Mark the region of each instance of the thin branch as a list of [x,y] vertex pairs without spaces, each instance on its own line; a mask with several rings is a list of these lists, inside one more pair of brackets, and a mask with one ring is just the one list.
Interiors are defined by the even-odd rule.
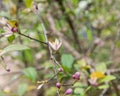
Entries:
[[48,45],[47,43],[39,40],[26,35],[20,32],[18,34],[25,37],[35,41],[43,44]]
[[[55,75],[51,78],[48,80],[48,82],[52,80],[53,78],[57,77],[57,83],[58,81],[58,77],[57,76],[59,72],[57,71],[56,70],[56,64],[61,67],[61,66],[57,61],[55,57],[54,58],[53,53],[51,47],[50,47],[47,35],[47,31],[43,21],[39,12],[38,8],[36,7],[39,7],[35,4],[36,11],[37,15],[39,18],[41,25],[43,29],[44,34],[47,46],[50,53],[50,57],[52,61],[55,65],[54,66]],[[57,91],[58,96],[60,96],[60,94],[58,90]]]

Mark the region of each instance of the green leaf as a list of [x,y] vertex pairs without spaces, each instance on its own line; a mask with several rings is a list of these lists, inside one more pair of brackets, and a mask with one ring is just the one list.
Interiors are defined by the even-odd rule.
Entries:
[[107,84],[105,84],[98,87],[100,89],[105,89],[109,88],[109,85]]
[[0,54],[1,57],[2,55],[12,51],[17,51],[29,49],[28,47],[20,44],[12,44],[3,49],[1,53]]
[[80,0],[72,0],[72,2],[76,7],[78,5],[79,1]]
[[85,84],[78,82],[77,82],[72,86],[76,87],[85,88],[86,87]]
[[84,94],[84,89],[82,88],[75,88],[74,93],[76,95],[83,96]]
[[18,94],[19,96],[23,96],[25,93],[27,89],[28,85],[25,83],[21,84],[20,84],[18,88]]
[[100,72],[105,73],[107,69],[106,66],[107,65],[103,62],[104,63],[99,63],[96,67],[96,71]]
[[119,48],[120,48],[120,41],[119,39],[116,43],[116,47]]
[[[34,59],[34,58],[32,54],[32,50],[24,50],[23,52],[25,56],[26,61],[31,64],[33,63]],[[24,59],[24,58],[23,57],[23,59]]]
[[88,42],[91,42],[93,39],[93,32],[89,29],[88,28],[87,33]]
[[74,60],[73,56],[69,54],[63,54],[61,58],[61,62],[63,66],[68,68],[72,68],[72,63],[73,65]]
[[23,71],[25,75],[26,76],[33,82],[35,82],[37,77],[37,72],[35,68],[31,67],[24,69]]
[[56,91],[57,91],[56,87],[50,87],[49,90],[46,90],[45,95],[46,96],[56,96]]
[[116,79],[116,77],[112,75],[107,75],[109,76],[106,76],[98,82],[101,82],[99,83],[105,82],[109,82],[115,79]]
[[0,34],[5,32],[5,30],[1,29],[0,30]]
[[5,96],[4,92],[0,90],[0,96]]
[[27,8],[30,8],[32,5],[33,0],[23,0]]
[[12,35],[7,38],[10,43],[12,43],[15,38],[15,35]]
[[39,24],[37,27],[38,32],[39,30],[38,37],[39,35],[39,40],[44,41],[45,41],[45,36],[43,35],[45,34],[39,33],[43,31],[43,29],[41,25]]

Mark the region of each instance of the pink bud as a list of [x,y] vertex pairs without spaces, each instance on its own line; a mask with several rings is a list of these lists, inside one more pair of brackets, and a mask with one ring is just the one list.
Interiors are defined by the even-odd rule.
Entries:
[[74,79],[80,80],[80,72],[76,72],[72,77]]
[[10,30],[13,32],[18,32],[18,28],[14,28],[14,27]]
[[80,72],[76,72],[75,75],[76,79],[79,80],[80,78]]
[[65,95],[73,94],[71,93],[74,91],[70,88],[66,90]]
[[78,77],[80,77],[80,72],[76,72],[75,75]]
[[63,69],[62,68],[58,68],[59,73],[60,72],[63,72]]
[[10,69],[6,69],[7,72],[10,72]]
[[72,74],[72,78],[75,79],[76,79],[74,74],[73,76]]
[[58,81],[58,83],[56,83],[56,87],[59,88],[61,87],[61,85]]

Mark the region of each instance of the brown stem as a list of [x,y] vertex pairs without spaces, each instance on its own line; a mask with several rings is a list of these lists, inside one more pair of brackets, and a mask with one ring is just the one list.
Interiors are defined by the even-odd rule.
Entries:
[[19,33],[20,35],[28,38],[35,41],[43,44],[48,45],[48,43],[44,42],[39,40],[26,35],[20,32]]

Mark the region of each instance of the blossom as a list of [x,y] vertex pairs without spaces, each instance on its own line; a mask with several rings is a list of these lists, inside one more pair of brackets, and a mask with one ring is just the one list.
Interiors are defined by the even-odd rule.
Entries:
[[54,50],[56,51],[61,47],[62,43],[63,42],[61,42],[57,39],[55,39],[55,42],[51,42],[53,43],[49,42],[50,47]]
[[5,36],[7,37],[11,36],[14,32],[18,32],[18,28],[17,27],[13,27],[8,24],[6,24],[8,25],[3,27],[3,28],[5,32]]
[[105,77],[104,73],[96,71],[97,72],[93,72],[90,76],[90,79],[88,80],[91,85],[93,86],[97,86],[98,85],[98,81],[97,83],[98,79],[104,78]]
[[0,24],[2,25],[6,25],[7,23],[7,19],[3,17],[1,18],[0,19]]
[[3,28],[5,32],[5,36],[8,37],[12,35],[13,33],[11,29],[12,29],[12,27],[8,25],[8,26],[3,27]]
[[91,85],[93,86],[97,86],[98,85],[97,78],[92,78],[88,80]]
[[91,79],[95,78],[99,79],[105,77],[104,73],[96,71],[97,72],[93,72],[90,76]]

